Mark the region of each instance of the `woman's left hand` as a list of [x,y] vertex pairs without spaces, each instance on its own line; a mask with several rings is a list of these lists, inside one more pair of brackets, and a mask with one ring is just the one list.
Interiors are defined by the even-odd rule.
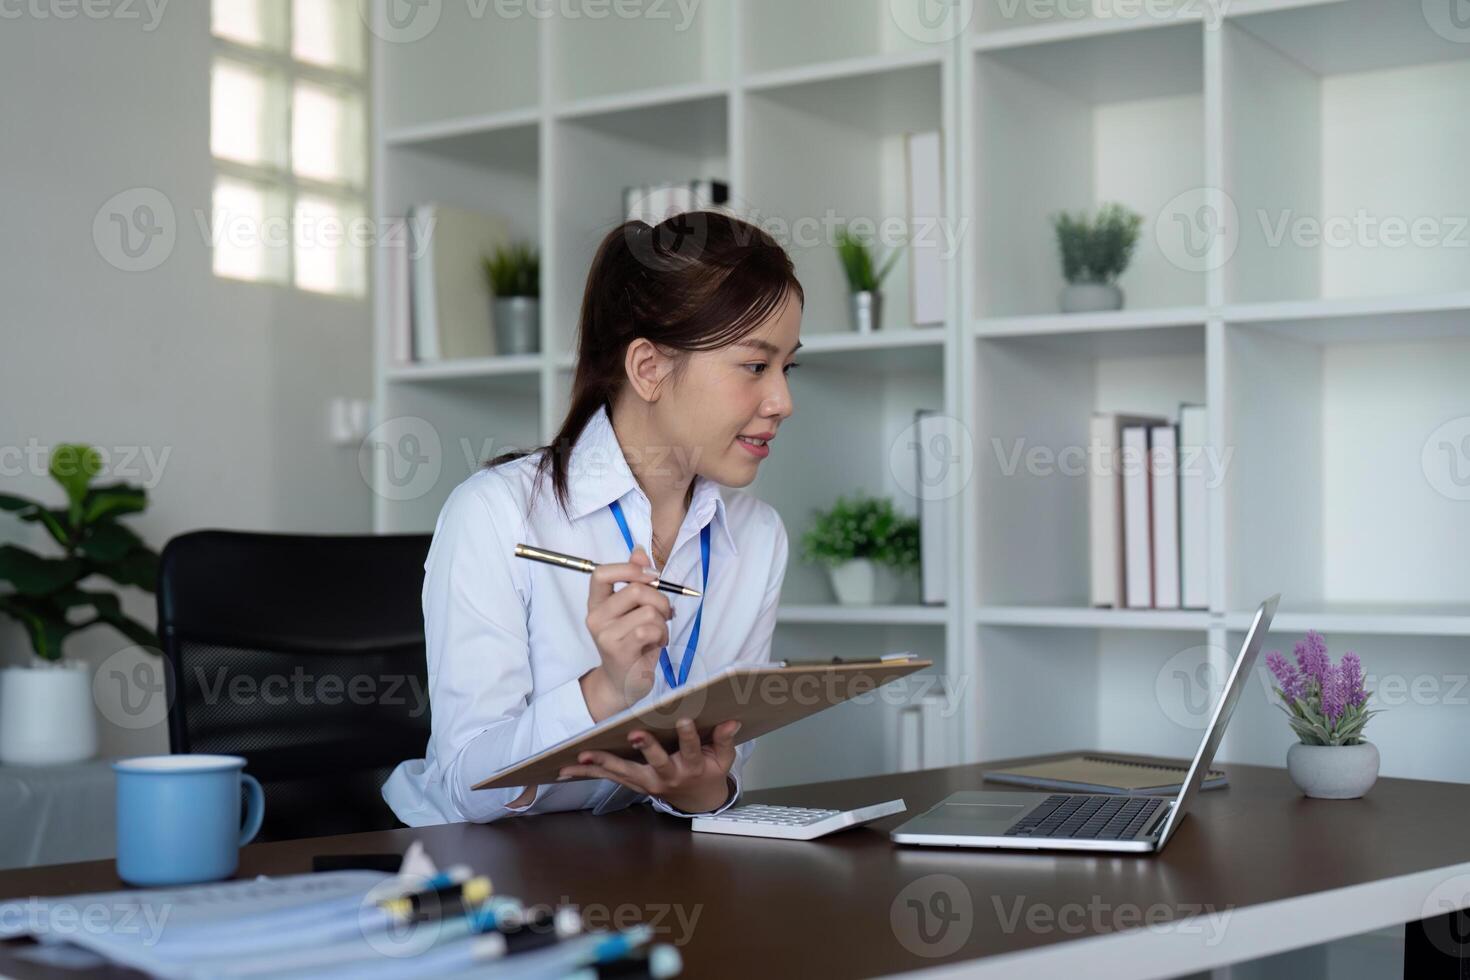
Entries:
[[680,719],[676,725],[680,747],[671,755],[645,731],[635,731],[629,734],[629,743],[643,753],[646,764],[626,760],[606,752],[592,751],[581,753],[578,758],[579,765],[563,767],[560,771],[561,778],[580,777],[609,779],[639,793],[660,798],[672,806],[689,813],[704,813],[717,809],[725,803],[731,793],[726,779],[736,757],[734,737],[741,725],[738,721],[727,721],[714,728],[712,745],[702,746],[695,726],[690,719]]

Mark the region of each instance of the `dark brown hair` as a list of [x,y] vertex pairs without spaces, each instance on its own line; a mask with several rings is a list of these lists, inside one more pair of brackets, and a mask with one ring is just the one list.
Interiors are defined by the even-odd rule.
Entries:
[[[558,503],[567,512],[570,450],[600,408],[609,409],[627,379],[624,362],[628,346],[638,337],[681,353],[718,349],[740,340],[777,310],[788,294],[804,305],[804,294],[788,254],[769,234],[752,224],[720,211],[695,211],[674,215],[654,226],[638,220],[627,221],[604,236],[591,265],[582,302],[577,341],[577,358],[568,414],[551,444],[534,450],[506,452],[485,463],[487,469],[544,450],[537,468],[537,486],[549,471]],[[677,381],[685,360],[678,357],[673,374]]]

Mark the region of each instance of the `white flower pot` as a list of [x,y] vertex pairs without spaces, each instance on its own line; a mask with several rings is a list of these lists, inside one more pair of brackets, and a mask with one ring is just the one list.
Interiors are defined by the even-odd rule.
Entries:
[[41,666],[7,668],[0,672],[0,764],[45,765],[73,762],[91,758],[97,752],[97,731],[90,673],[85,663],[63,662]]
[[1288,750],[1287,767],[1293,783],[1308,797],[1324,799],[1353,799],[1361,797],[1374,785],[1379,772],[1380,756],[1377,747],[1368,741],[1353,745],[1332,746],[1312,745],[1296,742]]
[[1114,284],[1077,283],[1066,286],[1060,293],[1059,302],[1062,313],[1097,312],[1119,310],[1123,308],[1124,302],[1123,290]]
[[890,568],[867,559],[853,559],[829,569],[833,589],[840,603],[846,605],[879,605],[893,602],[901,584]]

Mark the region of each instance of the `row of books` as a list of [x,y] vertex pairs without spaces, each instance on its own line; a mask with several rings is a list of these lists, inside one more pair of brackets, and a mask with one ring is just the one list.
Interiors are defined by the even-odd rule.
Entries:
[[1205,609],[1209,606],[1208,559],[1208,500],[1207,417],[1204,405],[1181,405],[1177,424],[1156,416],[1097,413],[1091,419],[1089,457],[1093,462],[1089,486],[1091,601],[1093,606],[1118,608]]

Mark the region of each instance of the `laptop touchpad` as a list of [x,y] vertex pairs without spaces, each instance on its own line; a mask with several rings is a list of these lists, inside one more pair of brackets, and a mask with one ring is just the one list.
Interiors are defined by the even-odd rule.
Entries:
[[932,814],[946,825],[963,832],[978,833],[1001,833],[1035,804],[949,802],[944,804]]

